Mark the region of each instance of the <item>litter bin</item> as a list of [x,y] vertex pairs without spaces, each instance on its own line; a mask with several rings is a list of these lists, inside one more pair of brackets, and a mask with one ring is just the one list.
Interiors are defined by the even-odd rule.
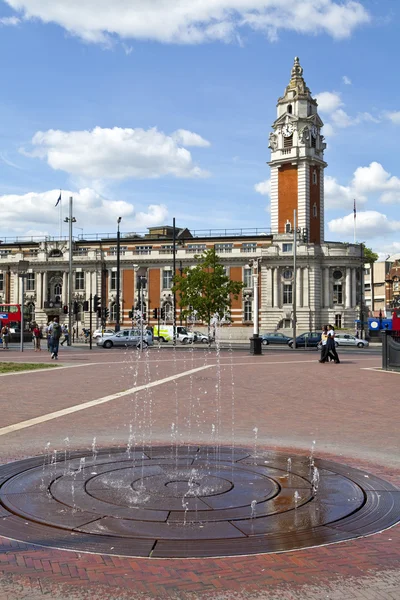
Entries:
[[262,353],[262,338],[257,335],[253,335],[253,336],[250,340],[250,354],[253,355],[261,355]]

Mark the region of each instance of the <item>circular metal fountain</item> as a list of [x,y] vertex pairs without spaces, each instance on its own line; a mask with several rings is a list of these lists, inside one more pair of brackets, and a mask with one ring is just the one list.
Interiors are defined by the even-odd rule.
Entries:
[[75,452],[68,456],[40,457],[9,464],[0,468],[0,535],[17,540],[45,546],[81,551],[142,557],[168,558],[226,556],[286,551],[332,543],[378,532],[397,523],[400,513],[400,491],[387,482],[370,474],[332,462],[270,451],[258,452],[239,448],[186,446],[177,447],[143,447],[129,453],[114,449],[101,450],[96,454]]

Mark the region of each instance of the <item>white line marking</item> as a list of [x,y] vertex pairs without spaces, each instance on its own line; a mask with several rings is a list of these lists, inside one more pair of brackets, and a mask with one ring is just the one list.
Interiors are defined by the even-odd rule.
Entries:
[[378,372],[383,373],[390,373],[400,375],[400,371],[385,370],[381,368],[377,367],[371,367],[369,368],[360,368],[360,370],[366,370]]
[[77,405],[38,417],[8,426],[0,429],[0,436],[36,425],[48,421],[89,408],[100,405],[125,396],[136,393],[143,390],[158,386],[209,368],[215,367],[215,364],[211,364],[180,373],[169,377],[136,387],[101,398]]

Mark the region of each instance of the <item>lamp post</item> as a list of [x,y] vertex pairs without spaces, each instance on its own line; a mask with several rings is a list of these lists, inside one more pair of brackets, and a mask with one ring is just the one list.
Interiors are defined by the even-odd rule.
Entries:
[[115,330],[116,332],[120,331],[120,223],[122,219],[121,217],[118,217],[117,224],[117,274],[116,297],[116,319]]
[[292,347],[295,351],[296,347],[297,327],[297,212],[298,211],[294,210],[293,217],[293,278],[292,291],[293,313],[293,322],[292,320],[293,332],[292,334],[293,338],[293,343]]
[[[175,216],[173,219],[173,279],[175,278],[176,270],[176,237],[175,220]],[[176,343],[176,293],[177,292],[173,291],[173,344],[175,347]]]
[[68,327],[69,333],[67,345],[71,347],[72,333],[72,310],[73,306],[72,301],[72,265],[73,251],[72,247],[73,229],[73,225],[76,221],[72,214],[73,210],[73,199],[71,196],[69,199],[69,216],[63,220],[69,224],[69,261],[68,284]]
[[250,353],[254,355],[262,355],[262,341],[259,335],[259,300],[258,291],[259,273],[259,269],[260,259],[249,260],[249,264],[253,270],[252,274],[253,284],[253,336],[250,340]]
[[21,280],[21,313],[20,336],[20,351],[23,352],[24,350],[24,341],[23,337],[24,331],[24,307],[25,285],[25,280],[28,276],[27,271],[29,267],[29,261],[20,260],[18,264],[18,275]]

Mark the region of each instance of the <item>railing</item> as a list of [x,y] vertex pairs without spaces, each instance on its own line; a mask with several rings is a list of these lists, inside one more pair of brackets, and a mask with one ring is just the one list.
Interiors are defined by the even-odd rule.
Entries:
[[384,330],[381,332],[382,340],[382,370],[399,371],[400,373],[400,331],[394,331]]

